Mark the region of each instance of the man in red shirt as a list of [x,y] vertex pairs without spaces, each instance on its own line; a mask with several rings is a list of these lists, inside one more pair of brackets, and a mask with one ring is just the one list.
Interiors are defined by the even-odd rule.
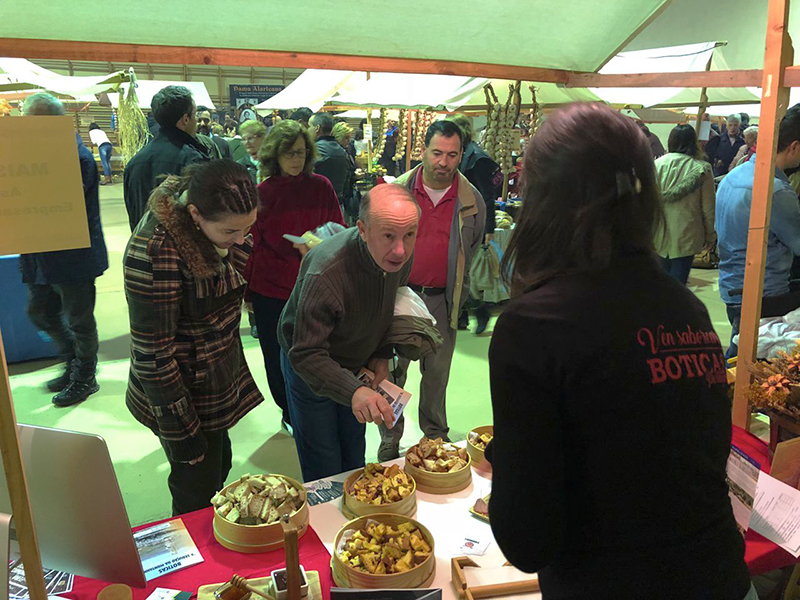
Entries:
[[[471,261],[483,238],[487,209],[480,193],[458,170],[462,157],[462,133],[457,125],[449,121],[435,121],[426,133],[422,164],[398,178],[395,183],[406,187],[414,194],[421,211],[413,264],[408,286],[420,295],[436,321],[444,342],[439,351],[420,360],[422,378],[419,397],[419,424],[426,436],[448,438],[446,411],[446,391],[455,344],[458,318],[462,307],[468,296],[468,277]],[[403,431],[404,423],[402,415],[392,429],[381,427],[382,440],[378,454],[379,461],[390,460],[399,456],[399,444]],[[394,382],[402,387],[405,383],[409,361],[401,358]]]

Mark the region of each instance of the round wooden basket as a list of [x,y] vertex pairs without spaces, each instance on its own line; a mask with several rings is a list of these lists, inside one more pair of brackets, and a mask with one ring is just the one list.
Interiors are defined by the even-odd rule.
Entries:
[[413,516],[416,512],[417,508],[416,497],[416,482],[414,478],[407,473],[412,484],[412,492],[407,496],[399,501],[387,504],[376,505],[363,502],[352,496],[349,492],[352,486],[358,478],[363,473],[364,469],[360,469],[349,476],[344,483],[344,492],[342,498],[342,512],[349,519],[355,519],[358,517],[376,514],[396,514],[406,516]]
[[[222,517],[214,509],[213,526],[214,536],[221,545],[230,550],[245,553],[254,553],[269,552],[283,547],[284,543],[283,529],[280,522],[270,524],[254,525],[244,525],[231,522]],[[298,527],[298,538],[302,537],[308,528],[309,520],[309,511],[306,491],[303,485],[290,477],[274,474],[269,475],[281,478],[299,491],[302,502],[301,507],[290,516],[290,521]],[[221,493],[225,493],[230,488],[240,484],[238,479],[224,488]]]
[[[467,440],[467,451],[470,456],[472,464],[472,467],[479,471],[490,472],[492,471],[492,466],[485,457],[485,452],[470,441],[470,436],[468,433]],[[471,430],[470,434],[474,432],[479,436],[485,433],[493,435],[493,426],[482,426]]]
[[[401,589],[430,587],[435,577],[436,558],[434,553],[435,549],[433,536],[427,528],[416,520],[401,515],[389,514],[374,514],[355,519],[344,525],[335,537],[333,556],[331,562],[333,580],[338,587],[370,589]],[[363,572],[345,564],[338,556],[338,550],[341,539],[346,531],[364,526],[370,520],[394,526],[407,521],[412,522],[422,533],[431,547],[431,555],[418,566],[404,573],[384,574],[377,575]]]
[[472,460],[468,453],[467,465],[462,469],[448,473],[435,473],[414,466],[410,464],[407,458],[403,467],[407,474],[414,478],[416,484],[416,489],[422,492],[434,494],[448,494],[463,490],[471,484],[472,478],[472,472],[471,467]]

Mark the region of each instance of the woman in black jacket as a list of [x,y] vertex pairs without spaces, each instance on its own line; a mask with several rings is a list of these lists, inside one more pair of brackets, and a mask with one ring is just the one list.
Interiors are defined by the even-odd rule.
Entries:
[[512,300],[495,326],[490,355],[495,436],[486,453],[495,468],[489,510],[493,532],[506,557],[521,570],[538,573],[544,600],[600,598],[738,600],[755,597],[743,557],[744,543],[734,521],[726,483],[726,463],[731,441],[731,421],[723,353],[705,307],[692,293],[658,267],[653,249],[654,230],[664,221],[649,143],[631,120],[600,104],[575,104],[551,116],[540,128],[525,154],[525,203],[504,261],[511,274]]

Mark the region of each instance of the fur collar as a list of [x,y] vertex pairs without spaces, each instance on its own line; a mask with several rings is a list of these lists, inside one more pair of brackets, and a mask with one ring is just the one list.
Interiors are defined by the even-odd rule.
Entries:
[[174,241],[179,255],[183,258],[192,274],[198,278],[209,278],[219,274],[222,266],[221,258],[213,245],[195,225],[186,207],[181,204],[175,196],[167,193],[154,193],[149,200],[150,209],[159,222],[164,226]]

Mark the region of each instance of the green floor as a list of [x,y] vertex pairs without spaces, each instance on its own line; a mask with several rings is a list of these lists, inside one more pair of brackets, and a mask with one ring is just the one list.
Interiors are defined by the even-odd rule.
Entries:
[[[120,184],[101,188],[102,218],[111,267],[99,280],[96,313],[100,338],[98,381],[102,389],[81,405],[67,409],[55,409],[43,384],[59,372],[52,361],[11,364],[11,385],[18,422],[101,434],[107,441],[131,522],[136,525],[169,515],[170,501],[166,481],[168,466],[156,437],[131,417],[124,404],[128,370],[129,335],[126,305],[122,288],[121,258],[129,233]],[[280,429],[280,413],[269,395],[258,342],[243,329],[245,352],[253,374],[266,399],[264,403],[244,418],[231,432],[234,455],[232,477],[249,472],[276,472],[299,478],[300,471],[292,439]],[[448,392],[449,419],[452,439],[463,439],[470,428],[492,423],[487,358],[492,324],[480,338],[469,332],[459,332]],[[715,271],[692,271],[690,287],[708,306],[716,329],[724,343],[729,339],[730,331],[723,304],[719,298]],[[407,411],[404,446],[411,446],[421,437],[412,399],[412,410]],[[367,431],[367,458],[375,457],[379,440],[378,429],[370,424]],[[412,368],[407,387],[412,394],[418,395],[419,370]]]

